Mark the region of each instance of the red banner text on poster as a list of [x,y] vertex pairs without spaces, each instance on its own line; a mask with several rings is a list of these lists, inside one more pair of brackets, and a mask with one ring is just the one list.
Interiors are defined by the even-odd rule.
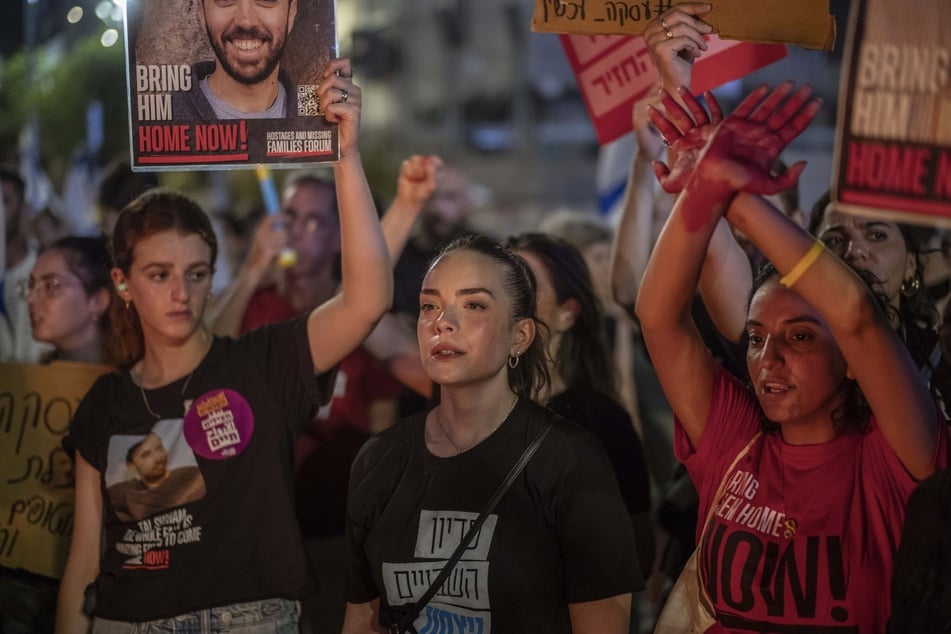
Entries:
[[885,0],[855,0],[851,8],[845,60],[839,95],[832,202],[835,209],[859,215],[889,218],[897,222],[951,225],[951,101],[948,97],[951,81],[948,62],[951,51],[947,43],[947,25],[951,15],[951,7],[946,0],[921,0],[918,10],[910,12]]
[[[631,111],[634,103],[644,97],[658,82],[658,74],[650,59],[649,53],[643,38],[611,35],[560,35],[561,40],[576,77],[600,144],[606,144],[631,131]],[[784,45],[765,45],[723,40],[714,37],[707,39],[709,48],[695,65],[693,87],[696,92],[700,93],[742,76],[785,57],[786,50]]]

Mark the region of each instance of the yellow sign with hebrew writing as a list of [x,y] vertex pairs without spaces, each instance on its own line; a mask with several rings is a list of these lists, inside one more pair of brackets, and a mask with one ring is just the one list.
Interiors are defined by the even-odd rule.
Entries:
[[[721,38],[759,43],[793,44],[804,48],[831,51],[835,41],[835,20],[829,12],[828,0],[708,0],[713,9],[702,17]],[[677,3],[670,0],[536,0],[531,25],[533,31],[594,35],[607,34],[640,36],[647,26]]]
[[110,369],[103,366],[65,362],[56,362],[47,366],[5,363],[0,364],[0,565],[9,568],[21,568],[30,572],[54,578],[60,578],[68,553],[73,524],[74,494],[72,462],[60,444],[79,402],[98,377]]

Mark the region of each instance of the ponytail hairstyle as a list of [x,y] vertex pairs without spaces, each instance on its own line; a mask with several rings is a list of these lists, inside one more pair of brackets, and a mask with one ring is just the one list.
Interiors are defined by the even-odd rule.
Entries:
[[539,259],[547,271],[553,287],[556,301],[560,305],[572,298],[577,302],[579,309],[574,325],[562,335],[561,344],[553,360],[567,388],[585,386],[613,398],[617,398],[615,372],[607,341],[604,312],[594,290],[589,270],[580,251],[565,240],[543,233],[530,232],[519,235],[509,240],[507,246],[514,251],[524,251],[532,254]]
[[[545,326],[537,322],[535,315],[537,296],[537,285],[533,274],[525,260],[497,242],[481,235],[467,234],[450,242],[435,257],[429,267],[433,268],[440,258],[455,251],[466,250],[480,254],[490,259],[503,269],[504,287],[511,301],[512,306],[510,319],[515,322],[525,319],[532,319],[540,328]],[[513,368],[509,364],[508,371],[508,384],[512,391],[520,397],[533,399],[535,395],[547,390],[550,381],[544,345],[540,337],[536,335],[527,349],[520,355],[518,364]]]
[[[214,268],[218,250],[217,241],[209,219],[197,203],[183,194],[160,188],[150,190],[137,197],[121,211],[114,227],[111,244],[113,267],[119,269],[128,277],[134,258],[136,245],[142,240],[162,232],[175,231],[182,235],[196,234],[211,248],[210,265]],[[125,306],[120,302],[114,302],[111,316],[117,347],[117,366],[125,368],[135,364],[144,354],[144,338],[140,321],[134,304]]]

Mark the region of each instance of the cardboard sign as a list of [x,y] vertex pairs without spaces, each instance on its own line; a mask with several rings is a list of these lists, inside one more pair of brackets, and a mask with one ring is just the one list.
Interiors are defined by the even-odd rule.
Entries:
[[108,371],[108,367],[66,362],[56,362],[47,366],[0,363],[0,498],[0,565],[59,579],[69,551],[74,511],[73,463],[60,444],[79,402],[98,377]]
[[862,0],[853,3],[838,112],[833,203],[836,209],[861,215],[882,215],[900,222],[948,223],[951,218],[951,44],[948,39],[948,26],[951,22],[951,4],[945,0],[921,0],[913,9],[885,0]]
[[[835,24],[833,16],[829,13],[828,0],[705,0],[714,8],[701,18],[711,25],[720,38],[762,43],[794,44],[805,48],[832,51],[835,40]],[[646,27],[674,5],[679,3],[672,0],[536,0],[531,25],[533,31],[592,35],[599,34],[642,35]]]
[[[646,43],[642,37],[562,35],[561,40],[576,77],[589,113],[594,124],[599,143],[604,145],[632,131],[631,114],[633,104],[657,86],[659,75],[651,60]],[[756,45],[722,40],[714,36],[706,39],[709,47],[696,63],[693,72],[693,89],[699,94],[787,56],[783,45]]]
[[[334,0],[277,0],[272,3],[225,3],[197,0],[145,0],[125,3],[131,154],[135,171],[244,168],[256,164],[297,165],[338,160],[339,154],[337,125],[326,122],[317,97],[317,86],[328,61],[337,55]],[[235,13],[246,10],[248,14],[236,20]]]

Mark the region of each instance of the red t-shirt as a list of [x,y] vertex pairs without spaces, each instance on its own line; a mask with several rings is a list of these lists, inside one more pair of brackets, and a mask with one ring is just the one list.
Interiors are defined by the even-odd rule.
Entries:
[[[778,434],[763,435],[726,478],[728,483],[703,541],[698,563],[707,589],[716,607],[718,622],[709,632],[762,632],[793,631],[806,633],[835,631],[865,633],[884,633],[890,609],[889,586],[894,556],[900,538],[907,499],[918,482],[910,476],[881,433],[873,417],[866,433],[843,434],[831,442],[815,445],[787,445]],[[731,375],[719,369],[709,415],[698,449],[694,450],[679,420],[675,425],[675,454],[684,462],[700,494],[698,537],[726,469],[761,426],[761,413],[756,399]],[[942,469],[947,463],[946,425],[940,423],[935,465]]]
[[[321,408],[311,423],[299,437],[295,445],[295,463],[297,470],[295,490],[295,506],[302,534],[308,539],[343,533],[350,466],[357,452],[370,433],[369,404],[384,399],[395,399],[402,386],[378,361],[362,348],[357,348],[338,364],[331,400]],[[251,299],[242,320],[242,333],[270,323],[291,318],[297,313],[278,291],[275,286],[259,289]]]
[[[370,427],[369,405],[376,400],[395,399],[401,390],[401,384],[371,355],[360,346],[338,364],[332,400],[320,409],[314,423],[321,435],[343,426],[349,426],[368,435]],[[294,310],[273,285],[256,291],[249,303],[242,320],[241,329],[243,333],[267,324],[292,318],[296,315]],[[314,437],[308,438],[306,434],[299,442],[297,454],[298,463],[313,451]]]

